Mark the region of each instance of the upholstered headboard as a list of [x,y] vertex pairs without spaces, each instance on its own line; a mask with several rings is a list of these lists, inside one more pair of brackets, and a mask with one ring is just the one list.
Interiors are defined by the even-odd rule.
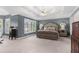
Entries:
[[59,24],[53,23],[48,23],[44,25],[43,28],[45,30],[53,30],[58,31],[59,26],[57,25]]

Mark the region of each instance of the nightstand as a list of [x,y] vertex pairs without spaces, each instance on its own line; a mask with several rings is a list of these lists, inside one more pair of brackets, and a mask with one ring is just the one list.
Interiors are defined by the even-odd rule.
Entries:
[[67,36],[67,31],[65,30],[60,30],[59,32],[59,36],[62,37],[67,37],[68,35]]

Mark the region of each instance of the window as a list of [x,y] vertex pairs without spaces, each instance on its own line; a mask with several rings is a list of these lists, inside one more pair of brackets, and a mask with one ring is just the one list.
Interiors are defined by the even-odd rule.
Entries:
[[8,18],[6,19],[5,20],[5,34],[9,34],[10,23],[10,19]]
[[28,19],[25,18],[24,21],[24,34],[34,32],[36,32],[36,21]]
[[0,19],[0,38],[2,36],[3,32],[3,19]]

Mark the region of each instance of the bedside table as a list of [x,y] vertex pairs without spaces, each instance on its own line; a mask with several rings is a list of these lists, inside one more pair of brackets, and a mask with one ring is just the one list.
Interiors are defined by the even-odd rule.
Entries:
[[67,36],[67,31],[65,30],[60,30],[59,32],[59,36],[62,37],[67,37],[68,35]]

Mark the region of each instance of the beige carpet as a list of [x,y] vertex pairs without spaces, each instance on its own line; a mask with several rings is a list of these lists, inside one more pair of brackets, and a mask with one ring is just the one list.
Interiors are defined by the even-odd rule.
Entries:
[[3,37],[4,41],[3,40],[3,44],[0,44],[0,52],[5,53],[67,53],[71,52],[71,39],[66,37],[62,37],[57,40],[56,40],[42,39],[38,38],[34,35],[27,37],[19,38],[16,40],[9,40],[8,37]]

